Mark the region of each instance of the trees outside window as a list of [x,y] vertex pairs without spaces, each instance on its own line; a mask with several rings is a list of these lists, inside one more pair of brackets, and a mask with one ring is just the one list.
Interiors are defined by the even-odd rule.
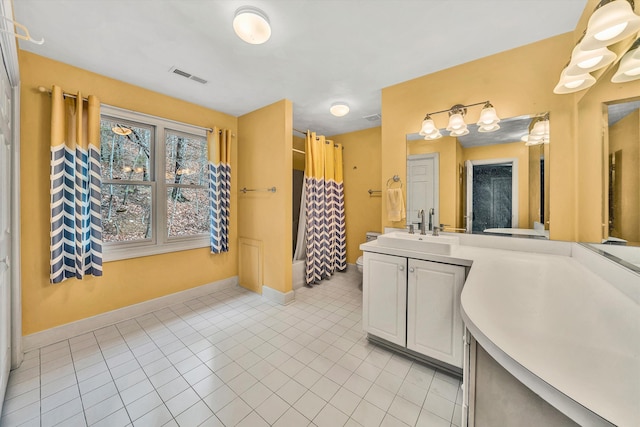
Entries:
[[102,210],[104,253],[106,261],[208,246],[209,228],[207,146],[205,131],[200,128],[159,118],[103,106],[101,121]]

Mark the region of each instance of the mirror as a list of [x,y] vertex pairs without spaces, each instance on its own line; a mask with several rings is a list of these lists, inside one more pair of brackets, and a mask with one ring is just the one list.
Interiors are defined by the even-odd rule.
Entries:
[[[476,125],[468,124],[469,134],[455,138],[441,128],[442,138],[429,141],[417,133],[406,135],[407,171],[407,224],[417,224],[422,220],[417,216],[420,209],[425,211],[425,222],[430,219],[435,226],[443,222],[447,231],[454,231],[518,237],[549,239],[549,164],[548,113],[505,118],[499,123],[500,129],[493,132],[479,132]],[[541,138],[538,131],[546,122],[546,129]],[[527,137],[531,138],[530,146],[525,144]],[[432,207],[434,215],[427,215]]]
[[605,222],[604,237],[602,244],[591,245],[610,258],[619,262],[632,270],[640,272],[640,100],[625,100],[606,105],[604,111],[607,127],[604,140],[604,178],[606,194],[604,213]]

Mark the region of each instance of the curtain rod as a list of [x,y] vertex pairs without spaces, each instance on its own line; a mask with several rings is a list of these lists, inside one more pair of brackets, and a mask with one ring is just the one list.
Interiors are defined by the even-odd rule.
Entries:
[[[52,90],[47,88],[43,86],[38,86],[37,90],[42,93],[46,93],[51,96]],[[77,99],[77,95],[63,91],[63,97]],[[204,130],[208,132],[213,132],[213,129],[195,125],[189,124],[189,126],[190,126]],[[83,97],[82,100],[84,101],[88,101],[88,98]],[[221,132],[223,131],[219,130],[219,134],[223,133]],[[232,136],[236,136],[233,133]],[[116,107],[119,108],[121,107]]]

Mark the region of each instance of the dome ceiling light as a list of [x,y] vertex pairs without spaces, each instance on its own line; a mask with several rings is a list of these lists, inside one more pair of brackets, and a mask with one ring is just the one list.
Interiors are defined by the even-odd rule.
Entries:
[[233,22],[233,28],[238,37],[250,44],[262,44],[269,40],[271,33],[271,29],[268,17],[262,10],[252,6],[243,6],[236,10]]
[[348,114],[350,110],[349,105],[344,102],[337,102],[333,104],[332,104],[330,108],[330,113],[335,116],[338,117],[342,117]]

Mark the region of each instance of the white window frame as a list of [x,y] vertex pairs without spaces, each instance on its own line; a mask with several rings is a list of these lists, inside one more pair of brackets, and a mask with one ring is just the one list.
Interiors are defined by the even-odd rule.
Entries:
[[103,261],[106,262],[187,250],[208,247],[210,243],[209,233],[187,236],[168,237],[166,224],[167,218],[167,183],[164,175],[165,167],[166,150],[165,143],[167,131],[171,131],[206,138],[206,130],[200,127],[150,115],[103,104],[101,108],[101,116],[106,116],[128,122],[136,122],[153,127],[154,147],[150,147],[150,162],[154,166],[149,181],[137,181],[131,183],[137,185],[150,185],[152,196],[151,216],[152,228],[152,239],[124,242],[103,242]]

